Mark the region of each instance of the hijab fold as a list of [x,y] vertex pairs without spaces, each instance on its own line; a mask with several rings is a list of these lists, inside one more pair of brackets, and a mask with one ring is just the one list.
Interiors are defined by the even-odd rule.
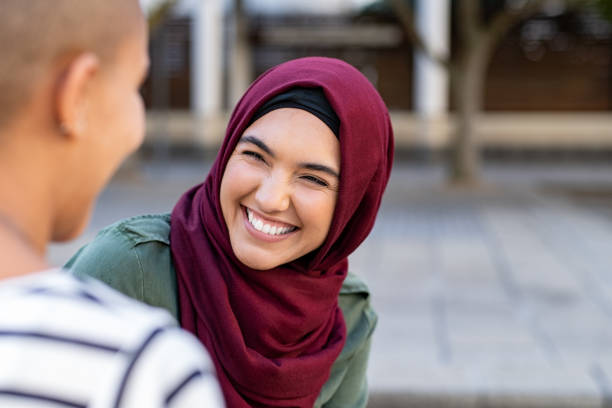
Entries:
[[[290,61],[269,70],[254,82],[237,105],[231,117],[223,144],[206,180],[185,193],[172,211],[170,243],[177,279],[181,326],[196,335],[208,350],[215,365],[228,408],[259,407],[312,407],[345,343],[346,328],[337,297],[348,270],[348,257],[367,236],[372,228],[391,169],[393,150],[392,130],[387,110],[375,89],[357,69],[340,60],[318,57],[310,57]],[[339,136],[341,156],[340,184],[335,212],[326,240],[317,250],[290,263],[265,271],[254,270],[241,263],[233,254],[219,199],[221,181],[226,164],[242,134],[259,108],[276,96],[293,88],[321,88],[339,120]]]

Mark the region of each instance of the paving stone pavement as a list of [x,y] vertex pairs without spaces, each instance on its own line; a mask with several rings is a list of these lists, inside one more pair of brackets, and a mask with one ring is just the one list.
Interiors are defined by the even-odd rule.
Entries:
[[[612,188],[612,165],[539,165],[511,164],[486,166],[483,187],[467,191],[445,187],[443,171],[438,166],[397,163],[377,223],[370,237],[351,257],[351,269],[366,279],[372,291],[372,301],[379,315],[368,375],[372,394],[370,407],[612,407]],[[140,163],[122,172],[102,195],[88,231],[76,243],[52,246],[49,258],[58,265],[106,224],[129,215],[170,210],[180,193],[200,180],[205,173],[208,163],[175,160],[162,163]]]

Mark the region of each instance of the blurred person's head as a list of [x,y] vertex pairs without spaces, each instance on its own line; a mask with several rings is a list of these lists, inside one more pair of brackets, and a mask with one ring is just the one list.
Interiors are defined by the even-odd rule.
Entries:
[[144,110],[139,90],[148,66],[146,22],[137,0],[1,0],[0,5],[0,157],[0,210],[6,218],[12,218],[37,249],[41,252],[48,240],[64,241],[78,235],[88,220],[95,198],[122,160],[140,145],[144,132]]

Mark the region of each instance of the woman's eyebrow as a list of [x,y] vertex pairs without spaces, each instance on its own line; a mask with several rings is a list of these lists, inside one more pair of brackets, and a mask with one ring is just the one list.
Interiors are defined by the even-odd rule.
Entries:
[[[251,135],[246,135],[241,137],[238,143],[250,143],[255,145],[272,157],[274,158],[276,156],[273,152],[263,141],[256,137]],[[319,171],[324,172],[339,179],[339,173],[333,169],[327,166],[321,164],[315,163],[300,163],[299,167],[315,171]]]
[[272,157],[274,158],[275,156],[271,149],[261,140],[258,138],[254,136],[246,135],[247,136],[242,136],[240,140],[239,139],[239,143],[250,143],[255,145]]
[[338,172],[327,166],[321,164],[313,163],[301,163],[300,162],[299,167],[315,171],[319,171],[324,172],[335,177],[339,179],[340,176],[339,176]]

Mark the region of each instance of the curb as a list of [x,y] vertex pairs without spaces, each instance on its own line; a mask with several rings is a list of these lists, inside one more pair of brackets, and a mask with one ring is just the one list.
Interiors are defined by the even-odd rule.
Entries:
[[371,392],[367,407],[372,408],[502,408],[579,408],[612,407],[612,397],[603,398],[599,395],[547,395],[495,394],[487,394],[431,393],[391,392]]

